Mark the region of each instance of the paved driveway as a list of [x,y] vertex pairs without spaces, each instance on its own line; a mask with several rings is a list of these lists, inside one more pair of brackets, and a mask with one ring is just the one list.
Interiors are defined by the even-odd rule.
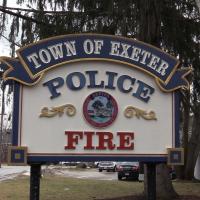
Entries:
[[67,177],[71,177],[81,179],[87,179],[104,180],[117,180],[117,173],[115,172],[108,172],[102,171],[104,172],[99,172],[98,169],[86,169],[80,170],[74,169],[62,169],[58,171],[57,170],[56,174],[61,175]]
[[[90,168],[92,169],[70,169],[66,167],[54,166],[42,166],[42,173],[48,173],[55,174],[66,177],[71,177],[81,179],[87,179],[106,180],[117,180],[117,173],[115,172],[105,172],[107,171],[100,172],[96,169]],[[11,179],[12,179],[18,176],[19,175],[30,175],[30,167],[28,166],[9,166],[3,165],[0,169],[0,181]]]
[[11,179],[12,179],[18,176],[18,175],[25,174],[30,174],[30,167],[28,166],[8,166],[2,165],[2,167],[0,169],[0,181]]

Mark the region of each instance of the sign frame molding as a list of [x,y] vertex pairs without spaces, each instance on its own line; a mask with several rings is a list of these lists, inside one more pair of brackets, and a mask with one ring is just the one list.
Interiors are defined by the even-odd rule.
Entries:
[[[94,38],[97,37],[116,40],[118,41],[122,39],[128,43],[130,42],[134,42],[159,52],[161,56],[166,56],[172,59],[175,63],[174,67],[169,75],[171,79],[176,70],[181,73],[177,75],[182,78],[185,82],[182,86],[178,86],[174,87],[174,83],[172,84],[174,88],[169,88],[165,89],[165,84],[169,84],[169,79],[163,82],[154,76],[157,85],[157,89],[163,92],[168,92],[172,93],[173,97],[173,122],[174,132],[173,144],[173,148],[179,147],[179,96],[179,91],[177,90],[181,87],[187,87],[189,83],[184,77],[189,74],[191,70],[182,71],[178,69],[179,61],[170,55],[158,48],[146,43],[123,37],[117,36],[98,34],[77,34],[73,35],[59,36],[56,37],[45,39],[35,43],[26,46],[17,51],[17,54],[21,60],[20,52],[30,47],[31,48],[38,44],[41,44],[52,40],[53,39],[58,39],[64,37],[74,38],[83,37],[85,38],[90,37]],[[43,163],[48,162],[71,161],[99,161],[103,160],[118,161],[131,161],[154,162],[167,162],[168,155],[167,152],[167,146],[166,148],[166,154],[135,154],[125,155],[121,154],[117,155],[107,154],[98,154],[100,155],[90,154],[77,155],[69,154],[31,154],[27,153],[27,163]],[[13,119],[13,141],[12,146],[19,146],[18,140],[21,127],[21,112],[22,102],[21,98],[22,92],[22,85],[24,82],[12,77],[6,76],[12,71],[10,62],[16,62],[16,59],[13,59],[5,57],[0,57],[1,64],[7,65],[9,69],[4,73],[4,80],[15,80],[14,88]],[[113,59],[109,58],[96,57],[92,58],[93,57],[83,58],[76,58],[78,59],[66,61],[60,64],[61,65],[70,63],[75,62],[79,62],[89,60],[95,61],[100,60],[98,61],[114,62],[126,65],[133,68],[137,70],[142,70],[145,76],[153,74],[141,69],[137,66],[131,63],[126,62],[122,60]],[[25,84],[30,86],[35,84],[41,80],[43,72],[60,65],[54,65],[42,71],[35,76],[31,76],[31,78],[38,78],[35,82],[30,84]],[[29,75],[31,71],[27,70]],[[171,81],[175,82],[174,80]],[[21,63],[24,64],[24,62]]]

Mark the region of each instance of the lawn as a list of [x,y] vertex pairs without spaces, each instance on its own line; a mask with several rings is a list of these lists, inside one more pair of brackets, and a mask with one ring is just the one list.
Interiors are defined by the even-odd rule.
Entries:
[[[134,195],[138,195],[142,193],[143,189],[143,183],[136,182],[132,181],[110,181],[78,179],[62,177],[58,176],[46,176],[41,179],[41,194],[40,199],[43,200],[94,200],[115,197]],[[22,176],[12,180],[0,182],[0,200],[25,200],[29,199],[29,177]],[[173,182],[176,191],[181,195],[195,195],[200,197],[200,183],[190,182]]]

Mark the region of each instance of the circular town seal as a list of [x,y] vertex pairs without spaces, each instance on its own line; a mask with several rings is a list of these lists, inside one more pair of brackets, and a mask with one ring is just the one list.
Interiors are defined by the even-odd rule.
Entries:
[[105,92],[98,91],[91,94],[85,99],[83,106],[83,114],[87,122],[91,125],[98,128],[103,128],[108,126],[112,124],[116,118],[118,113],[118,108],[117,103],[113,97],[109,94]]

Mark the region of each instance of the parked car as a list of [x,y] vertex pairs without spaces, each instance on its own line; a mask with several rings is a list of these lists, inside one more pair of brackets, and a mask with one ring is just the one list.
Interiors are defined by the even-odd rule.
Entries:
[[118,180],[122,180],[122,178],[131,178],[135,180],[138,180],[139,176],[139,162],[121,162],[123,163],[119,163],[116,168],[116,169],[118,173]]
[[99,162],[98,166],[99,172],[102,172],[104,170],[109,171],[107,172],[111,171],[115,172],[116,167],[116,163],[115,162],[111,162],[107,161],[108,162]]

